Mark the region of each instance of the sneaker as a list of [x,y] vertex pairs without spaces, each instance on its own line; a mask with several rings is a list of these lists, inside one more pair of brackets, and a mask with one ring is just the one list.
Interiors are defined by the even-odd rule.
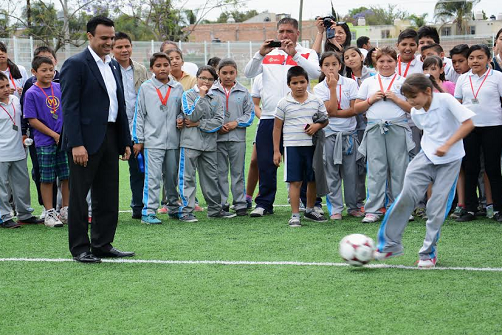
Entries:
[[462,209],[460,216],[455,220],[458,222],[468,222],[474,220],[476,217],[474,213],[473,212],[469,212],[464,209]]
[[502,213],[500,212],[496,212],[493,217],[494,220],[498,222],[502,223]]
[[403,255],[404,253],[403,251],[393,252],[381,252],[377,249],[374,253],[374,259],[377,261],[384,261],[390,258],[397,257]]
[[486,218],[487,212],[486,208],[480,205],[481,206],[478,206],[476,213],[475,211],[475,216],[485,216]]
[[413,215],[410,215],[409,218],[409,222],[415,221],[415,219]]
[[267,212],[264,208],[260,207],[256,207],[250,214],[250,217],[262,217],[267,214]]
[[8,220],[0,223],[0,228],[4,228],[8,229],[19,228],[22,226],[13,220],[11,219]]
[[494,210],[493,205],[488,205],[486,208],[486,217],[489,218],[493,218],[495,213],[494,214]]
[[363,212],[359,210],[349,210],[347,213],[348,215],[353,217],[360,218],[365,216],[364,212]]
[[418,268],[434,268],[436,264],[437,260],[437,257],[435,257],[431,259],[422,260],[420,259],[417,264]]
[[299,208],[299,212],[305,212],[306,208],[304,204],[300,201]]
[[252,209],[253,204],[252,203],[252,198],[250,197],[246,197],[247,209]]
[[226,212],[229,212],[230,208],[230,205],[228,204],[223,204],[222,206],[222,210]]
[[463,208],[464,207],[457,206],[453,212],[450,216],[450,218],[455,219],[456,219],[461,215]]
[[362,218],[362,223],[374,223],[378,221],[379,221],[380,217],[379,215],[371,214],[372,213],[367,213],[363,219]]
[[248,215],[247,208],[242,208],[237,210],[236,211],[236,215],[239,216],[246,216]]
[[63,227],[63,224],[59,219],[57,212],[53,209],[47,211],[44,221],[45,226],[50,227]]
[[60,221],[64,223],[62,224],[67,224],[68,222],[68,206],[61,208],[60,213]]
[[383,214],[385,214],[387,209],[385,208],[387,207],[383,207],[378,210],[378,211],[382,213]]
[[142,217],[142,214],[140,213],[133,213],[132,215],[132,219],[138,220],[139,218],[139,221]]
[[199,204],[195,204],[194,209],[195,212],[202,212],[204,211],[204,207],[203,209],[200,205],[199,207]]
[[325,216],[320,214],[315,211],[308,212],[310,213],[305,212],[304,217],[305,219],[317,222],[325,222],[329,221],[324,217]]
[[46,215],[46,212],[48,212],[44,209],[46,208],[44,208],[40,216],[38,217],[42,220],[44,220]]
[[233,218],[237,216],[235,213],[231,213],[223,210],[222,208],[218,213],[212,215],[208,215],[208,218],[222,218],[226,219]]
[[194,215],[190,213],[180,217],[179,220],[183,222],[191,223],[194,222],[198,222],[198,220]]
[[163,205],[162,207],[158,209],[157,213],[160,214],[168,214],[169,212],[168,208],[166,207],[168,206]]
[[300,218],[296,217],[292,217],[289,221],[288,223],[289,227],[301,227],[301,225]]
[[157,218],[155,214],[151,214],[147,215],[142,215],[141,222],[147,224],[162,224],[162,221]]
[[27,219],[23,219],[23,220],[20,219],[19,218],[17,223],[21,225],[28,224],[43,224],[45,220],[46,219],[41,219],[34,216],[32,216]]
[[423,218],[426,214],[426,209],[424,208],[416,208],[413,214],[415,216]]
[[331,220],[342,220],[342,215],[339,213],[334,213],[336,214],[332,214],[330,217]]
[[174,213],[169,213],[168,215],[170,219],[179,220],[179,215],[178,213],[172,214]]
[[319,214],[322,215],[324,215],[324,210],[323,212],[322,206],[314,206],[314,211]]

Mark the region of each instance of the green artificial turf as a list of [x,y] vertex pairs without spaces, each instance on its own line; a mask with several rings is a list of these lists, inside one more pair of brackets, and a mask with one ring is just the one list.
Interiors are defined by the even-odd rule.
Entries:
[[[494,334],[502,332],[502,273],[461,270],[424,271],[384,268],[361,268],[330,266],[182,264],[131,264],[106,263],[89,265],[72,262],[0,262],[0,308],[0,334],[272,334]],[[286,225],[291,212],[288,207],[277,207],[274,215],[261,218],[207,219],[204,213],[197,213],[199,223],[183,223],[161,216],[163,225],[148,226],[131,219],[131,212],[121,213],[114,245],[121,250],[136,251],[134,259],[159,260],[291,261],[304,262],[341,262],[337,249],[339,241],[347,234],[360,233],[376,238],[379,224],[362,224],[359,219],[344,218],[342,222],[314,223],[306,222],[302,228],[293,229]],[[492,220],[484,219],[466,223],[446,222],[438,245],[439,267],[502,268],[501,225]],[[50,229],[40,225],[0,231],[0,258],[70,258],[67,242],[67,228]],[[418,220],[409,224],[404,236],[405,255],[385,262],[391,264],[413,266],[425,232],[425,221]],[[121,163],[120,210],[128,210],[129,197],[127,163]],[[285,185],[279,180],[277,204],[287,204]],[[248,137],[252,139],[255,130],[249,130]],[[282,181],[282,169],[277,178]],[[35,206],[38,215],[41,207]]]

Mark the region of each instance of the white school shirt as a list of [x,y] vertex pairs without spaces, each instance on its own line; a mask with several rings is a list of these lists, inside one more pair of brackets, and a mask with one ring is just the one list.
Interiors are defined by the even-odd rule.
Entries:
[[[496,71],[489,69],[480,77],[472,73],[472,70],[466,73],[461,75],[457,81],[454,94],[455,98],[462,100],[462,104],[476,114],[472,119],[475,126],[478,127],[495,126],[502,125],[502,109],[500,99],[502,95],[502,72]],[[486,76],[486,78],[477,96],[478,104],[473,104],[474,95],[470,79],[472,80],[472,86],[474,89],[474,93],[478,92],[478,89]]]
[[[10,95],[8,105],[0,101],[0,106],[4,107],[0,109],[0,162],[9,162],[18,161],[27,157],[22,143],[21,124],[21,114],[22,116],[21,106],[18,98],[14,95]],[[13,124],[11,117],[15,119],[15,123],[18,127],[17,131],[13,129]],[[5,112],[3,108],[6,109],[10,116]],[[15,110],[15,117],[14,114],[14,108]]]
[[1,71],[8,77],[10,87],[12,87],[13,85],[12,81],[13,81],[14,82],[14,88],[16,89],[13,95],[14,95],[18,98],[20,98],[20,94],[17,92],[17,88],[21,87],[22,88],[27,80],[29,78],[26,70],[23,66],[19,65],[17,65],[21,75],[21,78],[17,79],[12,78],[12,80],[11,79],[11,75],[10,70],[8,67],[5,71]]
[[94,52],[89,45],[88,48],[96,63],[104,81],[109,98],[109,109],[108,122],[115,122],[117,118],[118,112],[118,107],[117,88],[116,81],[110,66],[111,59],[110,55],[105,55],[105,62]]
[[[341,109],[346,109],[350,108],[350,102],[356,99],[358,91],[357,83],[352,79],[341,76],[340,75],[336,89],[337,98],[339,101]],[[329,122],[328,126],[324,128],[326,137],[338,132],[346,132],[356,130],[357,121],[355,116],[349,118],[329,117]],[[330,100],[330,91],[325,80],[314,87],[314,93],[321,101],[325,102]],[[341,101],[340,98],[340,92],[341,94]]]
[[[419,58],[415,57],[410,63],[410,65],[408,70],[406,73],[406,69],[408,65],[408,63],[400,62],[398,61],[396,67],[396,73],[398,73],[401,77],[405,78],[409,75],[415,73],[423,73],[423,63]],[[399,65],[401,69],[400,71],[399,69]],[[398,59],[399,60],[399,56]]]
[[132,63],[126,68],[124,68],[119,64],[122,76],[122,82],[124,90],[124,94],[126,106],[126,112],[131,130],[132,128],[133,119],[135,111],[136,99],[137,96],[134,83],[134,69]]
[[450,58],[444,57],[443,60],[445,77],[447,81],[452,81],[450,82],[456,83],[458,79],[461,76],[455,70],[453,66],[452,61]]
[[459,128],[462,122],[472,118],[475,114],[471,111],[462,105],[452,96],[448,93],[433,93],[433,98],[429,110],[425,111],[423,108],[419,110],[411,108],[411,116],[417,127],[423,130],[423,135],[421,141],[421,147],[424,153],[433,164],[446,164],[461,159],[465,154],[462,140],[456,142],[443,157],[435,155],[437,149],[445,143]]
[[275,113],[275,117],[283,121],[283,141],[284,147],[307,146],[313,146],[312,136],[305,133],[305,125],[313,123],[313,117],[315,113],[320,112],[324,113],[327,117],[327,112],[323,101],[311,93],[308,93],[308,97],[305,101],[301,103],[294,99],[289,92],[286,97],[282,98],[278,103]]
[[259,75],[255,77],[253,83],[251,92],[251,96],[254,98],[261,98],[262,94],[263,86],[262,78],[262,74],[259,74]]
[[[373,103],[366,112],[366,116],[368,120],[375,119],[389,120],[402,117],[406,115],[406,112],[393,102],[389,100],[385,101],[383,99]],[[360,87],[357,95],[357,99],[366,100],[381,89],[378,80],[378,74],[364,80]],[[398,74],[390,90],[394,92],[401,99],[405,100],[405,98],[400,91],[402,85],[405,79]],[[395,74],[388,77],[381,76],[382,84],[384,91],[386,91]]]

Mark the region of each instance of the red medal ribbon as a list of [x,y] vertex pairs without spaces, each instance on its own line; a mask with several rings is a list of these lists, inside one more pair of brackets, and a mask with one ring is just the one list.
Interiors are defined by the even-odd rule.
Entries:
[[384,93],[390,90],[396,77],[397,77],[397,74],[394,74],[394,76],[389,85],[386,91],[384,91],[383,86],[381,79],[380,74],[377,75],[380,86],[381,89],[383,93]]
[[339,85],[339,93],[338,106],[338,110],[341,110],[341,106],[342,90],[342,85]]
[[[51,110],[51,114],[55,115],[58,107],[55,102],[56,97],[55,97],[52,83],[50,84],[51,92],[52,102],[49,104],[54,106]],[[45,93],[44,89],[39,86],[38,83],[35,83],[35,87],[36,85],[42,92],[46,97],[46,101],[48,101],[50,102],[51,100],[47,94]]]
[[13,102],[11,103],[13,110],[13,116],[11,116],[9,112],[1,105],[0,106],[7,114],[13,123],[14,126],[16,126],[15,118],[16,114],[15,106],[14,106]]
[[15,83],[14,79],[11,73],[10,67],[8,68],[9,70],[9,76],[15,90],[17,91],[17,87]]
[[[412,61],[408,62],[405,70],[404,75],[401,76],[406,77],[410,67],[411,63],[411,62]],[[401,56],[399,56],[398,59],[398,72],[400,76],[401,74]]]
[[166,93],[165,97],[162,97],[162,95],[161,91],[157,88],[156,89],[157,93],[162,105],[166,106],[171,90],[172,87],[170,85]]
[[480,90],[484,83],[490,73],[490,69],[487,70],[486,75],[478,89],[476,93],[474,93],[474,90],[472,82],[471,76],[469,76],[470,83],[472,92],[475,100],[477,100],[477,97],[480,91]]

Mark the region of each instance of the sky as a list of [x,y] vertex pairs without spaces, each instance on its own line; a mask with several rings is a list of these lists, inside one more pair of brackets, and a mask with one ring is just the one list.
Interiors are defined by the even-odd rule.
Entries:
[[[364,0],[332,0],[336,11],[343,15],[347,14],[350,9],[365,6],[367,7],[378,4],[385,8],[389,4],[397,4],[399,9],[404,10],[411,14],[419,14],[428,13],[428,20],[433,22],[433,10],[437,0],[388,0],[384,2]],[[299,10],[300,0],[249,0],[245,8],[238,8],[242,11],[254,9],[259,12],[268,11],[272,13],[286,13],[295,18],[299,18]],[[331,8],[330,0],[304,0],[303,19],[312,19],[317,16],[322,16],[330,14]],[[484,10],[487,16],[496,15],[502,12],[502,6],[500,6],[500,0],[481,0],[474,8],[474,10]],[[206,0],[187,0],[187,8],[195,8],[206,2]],[[213,20],[217,18],[221,13],[221,9],[215,9],[210,12],[206,18]]]

